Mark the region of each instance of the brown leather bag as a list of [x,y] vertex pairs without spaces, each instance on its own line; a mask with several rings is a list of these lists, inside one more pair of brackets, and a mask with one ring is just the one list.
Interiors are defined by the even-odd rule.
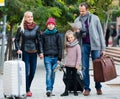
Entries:
[[101,56],[101,57],[93,61],[93,65],[94,77],[94,81],[97,82],[103,82],[111,80],[117,77],[117,75],[114,62],[112,57],[107,56],[105,55],[106,56]]

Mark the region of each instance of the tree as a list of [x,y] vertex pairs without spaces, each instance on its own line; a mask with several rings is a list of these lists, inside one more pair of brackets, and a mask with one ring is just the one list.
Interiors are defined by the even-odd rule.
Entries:
[[[111,5],[113,0],[95,0],[95,1],[90,3],[91,5],[90,4],[91,9],[93,12],[94,13],[98,15],[100,19],[104,26],[103,29],[104,27],[104,32],[105,32],[107,27],[108,21],[110,17],[109,9],[113,8],[112,7],[112,5]],[[92,1],[94,0],[90,0]],[[104,3],[103,4],[103,2],[104,2]]]
[[[70,29],[70,27],[68,24],[68,22],[73,22],[76,17],[79,16],[79,11],[78,7],[81,2],[87,2],[90,6],[90,12],[91,12],[98,15],[99,16],[102,23],[107,23],[110,17],[111,13],[109,13],[109,9],[112,9],[112,1],[114,0],[6,0],[6,5],[7,6],[0,8],[0,15],[4,15],[5,13],[7,16],[8,24],[10,25],[10,29],[8,37],[8,46],[6,46],[10,49],[6,51],[10,54],[8,56],[9,58],[7,59],[11,59],[12,57],[12,40],[13,32],[16,32],[12,30],[17,24],[17,27],[20,23],[22,19],[24,12],[28,10],[32,11],[34,15],[35,22],[40,25],[42,31],[43,30],[45,29],[45,25],[47,18],[51,16],[55,17],[55,18],[57,22],[57,27],[61,32],[65,32],[68,29]],[[7,52],[6,55],[7,57]]]
[[[51,16],[53,15],[58,17],[59,15],[60,17],[61,10],[56,7],[49,7],[51,6],[44,7],[42,3],[43,3],[42,0],[6,0],[6,5],[4,7],[0,8],[0,13],[2,13],[2,15],[7,15],[7,21],[8,19],[7,23],[9,24],[10,28],[9,34],[8,36],[8,40],[5,56],[5,60],[7,59],[7,55],[9,60],[12,59],[12,45],[13,29],[16,24],[18,24],[19,25],[22,19],[24,12],[28,10],[32,11],[34,15],[35,21],[35,22],[37,21],[39,25],[41,23],[42,24],[45,23],[46,19]],[[43,28],[42,25],[41,26],[41,28]]]

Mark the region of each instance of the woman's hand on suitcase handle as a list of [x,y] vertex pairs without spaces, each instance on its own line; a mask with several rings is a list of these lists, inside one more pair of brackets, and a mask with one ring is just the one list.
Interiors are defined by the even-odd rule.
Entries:
[[42,52],[41,54],[39,54],[40,59],[43,59],[44,56]]
[[22,50],[18,50],[17,52],[18,54],[22,54]]

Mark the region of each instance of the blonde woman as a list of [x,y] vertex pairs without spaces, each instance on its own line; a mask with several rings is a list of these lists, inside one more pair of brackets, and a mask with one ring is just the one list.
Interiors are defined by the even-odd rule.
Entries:
[[[33,19],[33,13],[29,11],[28,11],[24,13],[23,19],[18,29],[17,28],[17,32],[15,38],[15,46],[18,54],[22,53],[22,59],[25,63],[26,75],[26,95],[29,97],[33,96],[32,95],[32,91],[31,93],[30,88],[32,81],[33,80],[36,69],[37,59],[37,53],[40,54],[40,44],[39,40],[40,36],[38,35],[40,35],[40,31],[38,26],[36,24]],[[19,44],[20,43],[22,44]]]

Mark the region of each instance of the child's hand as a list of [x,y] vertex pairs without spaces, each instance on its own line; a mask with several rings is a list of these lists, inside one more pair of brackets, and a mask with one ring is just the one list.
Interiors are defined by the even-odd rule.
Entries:
[[57,64],[60,64],[62,62],[58,61],[57,60]]
[[78,69],[79,69],[79,65],[76,65],[75,68]]

